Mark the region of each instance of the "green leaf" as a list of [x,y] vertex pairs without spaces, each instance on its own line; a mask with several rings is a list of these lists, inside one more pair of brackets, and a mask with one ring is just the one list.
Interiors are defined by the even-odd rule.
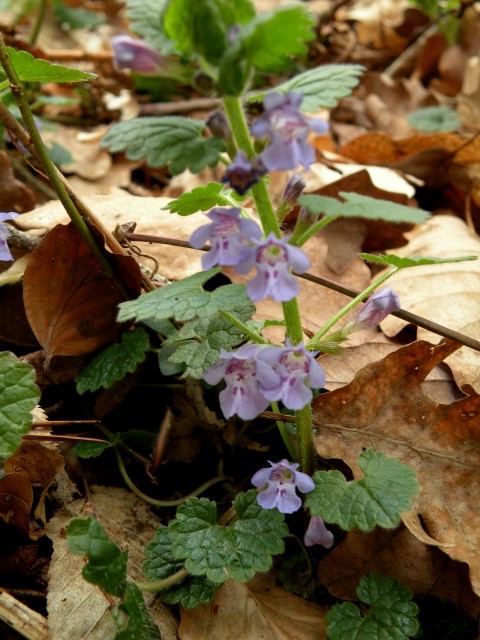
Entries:
[[173,556],[179,560],[185,560],[185,567],[192,575],[205,576],[214,583],[221,583],[230,578],[242,582],[249,581],[257,572],[268,571],[272,565],[272,555],[282,553],[284,549],[283,538],[288,534],[283,515],[275,509],[266,510],[259,506],[256,500],[257,492],[253,490],[237,496],[233,505],[237,512],[238,518],[229,529],[216,524],[217,515],[215,503],[205,498],[190,498],[185,504],[178,508],[176,517],[169,525],[169,531],[172,541]]
[[73,157],[67,149],[59,144],[54,140],[51,145],[47,150],[50,158],[55,165],[59,166],[72,163],[74,161]]
[[35,371],[31,365],[21,361],[11,352],[0,352],[0,459],[12,456],[18,450],[23,435],[28,432],[32,424],[32,411],[40,400],[40,391],[36,383],[36,376]]
[[75,519],[70,522],[67,528],[67,543],[69,551],[77,555],[88,556],[89,562],[83,567],[82,574],[86,580],[103,588],[106,592],[118,597],[123,594],[126,583],[126,571],[128,552],[122,553],[118,546],[108,540],[108,537],[99,522],[91,517],[83,519]]
[[52,82],[59,83],[82,82],[96,77],[96,74],[85,72],[60,65],[51,63],[46,60],[36,58],[26,51],[18,51],[10,47],[6,47],[12,63],[21,81],[28,82]]
[[[184,364],[183,377],[201,378],[207,368],[218,360],[219,352],[221,348],[229,350],[241,344],[245,339],[244,333],[218,312],[211,316],[195,320],[188,323],[165,341],[161,353],[164,348],[175,347],[173,353],[169,354],[168,363]],[[245,285],[240,284],[230,284],[219,288],[211,293],[212,301],[221,309],[229,312],[243,322],[247,322],[255,311],[255,307],[246,295]]]
[[124,151],[128,159],[136,161],[145,158],[149,167],[158,168],[168,166],[173,175],[179,174],[188,168],[194,173],[199,173],[206,165],[213,166],[218,163],[219,153],[224,149],[224,141],[215,137],[203,138],[201,134],[205,126],[203,122],[179,116],[164,116],[160,117],[137,118],[113,125],[102,140],[101,146],[108,148],[112,153]]
[[453,263],[467,261],[477,260],[479,256],[465,256],[450,258],[418,257],[409,258],[396,256],[392,254],[386,255],[379,255],[364,253],[356,254],[366,261],[378,264],[394,266],[400,268],[406,268],[425,265],[440,264]]
[[197,53],[213,65],[219,62],[227,45],[227,26],[224,22],[216,0],[179,0],[170,0],[163,15],[163,25],[165,34],[174,42],[179,52],[188,57]]
[[173,42],[165,35],[163,28],[162,19],[168,0],[127,0],[127,11],[126,15],[130,23],[130,27],[133,33],[142,36],[147,45],[165,54],[173,53],[175,49]]
[[186,192],[176,199],[168,203],[163,209],[168,210],[172,213],[176,213],[182,216],[187,216],[199,211],[205,211],[217,206],[232,206],[231,198],[221,193],[225,186],[219,183],[212,182],[204,186],[195,188],[190,192]]
[[122,379],[127,373],[135,371],[138,365],[145,360],[145,355],[150,346],[149,337],[144,328],[138,327],[130,331],[126,331],[122,334],[120,343],[115,343],[98,353],[78,375],[75,380],[78,394],[82,394],[88,391],[92,392],[102,387],[109,388],[117,381]]
[[221,271],[219,267],[215,267],[206,271],[200,272],[181,280],[147,293],[134,300],[119,304],[118,322],[124,322],[128,320],[139,322],[159,322],[160,320],[172,318],[178,322],[186,321],[201,317],[207,318],[220,310],[218,304],[223,302],[222,295],[204,291],[201,285]]
[[161,635],[159,630],[150,617],[141,592],[134,584],[128,584],[125,590],[123,602],[115,607],[112,612],[118,630],[113,640],[161,640]]
[[313,214],[323,214],[327,216],[357,217],[369,219],[378,219],[398,223],[402,222],[413,223],[420,223],[425,221],[430,215],[427,211],[416,209],[388,201],[348,192],[340,192],[339,196],[346,201],[342,202],[334,198],[315,195],[304,195],[299,198],[299,204],[305,207]]
[[112,445],[106,442],[81,442],[74,446],[71,452],[78,457],[84,459],[97,457],[101,455],[105,449],[110,448]]
[[420,131],[431,132],[446,132],[458,130],[460,125],[457,113],[451,108],[444,106],[433,106],[416,110],[407,116],[408,123]]
[[306,506],[310,508],[312,515],[322,516],[327,523],[335,523],[346,530],[358,528],[363,531],[371,531],[377,526],[385,528],[394,528],[400,523],[401,513],[411,510],[412,499],[418,489],[415,474],[411,468],[395,459],[368,449],[359,456],[359,465],[365,475],[361,480],[348,482],[340,471],[316,472],[313,477],[316,488],[306,497]]
[[246,34],[243,39],[246,54],[250,59],[255,68],[262,72],[273,72],[282,70],[290,64],[292,57],[305,55],[307,50],[307,42],[313,39],[313,30],[317,21],[313,15],[306,7],[300,5],[280,7],[275,10],[261,13],[246,29]]
[[[359,83],[359,77],[366,70],[362,65],[352,64],[332,64],[320,66],[297,75],[271,90],[283,93],[293,91],[303,93],[304,97],[301,107],[303,111],[314,112],[321,108],[334,108],[340,99],[350,95],[352,91]],[[260,92],[252,95],[251,100],[261,100],[267,92]]]
[[76,8],[66,6],[63,2],[56,0],[53,5],[54,14],[62,27],[65,28],[65,26],[71,29],[87,29],[95,27],[105,23],[105,17],[96,12],[87,10],[80,7]]
[[207,604],[212,601],[214,597],[219,585],[210,581],[204,576],[191,576],[186,578],[183,582],[161,593],[163,602],[170,605],[179,604],[186,609],[193,608],[203,604]]
[[357,606],[349,602],[333,606],[326,616],[328,624],[327,637],[331,640],[370,640],[374,639],[391,640],[406,640],[414,636],[418,632],[419,626],[416,618],[418,614],[418,608],[416,604],[411,602],[412,592],[392,578],[382,576],[377,573],[362,577],[356,591],[360,601],[370,605],[370,610],[366,615],[362,616]]

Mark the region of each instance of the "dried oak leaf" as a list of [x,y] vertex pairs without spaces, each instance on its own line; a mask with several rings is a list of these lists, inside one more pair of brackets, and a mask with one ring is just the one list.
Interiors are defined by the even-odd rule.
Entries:
[[[24,299],[26,313],[32,329],[47,355],[47,362],[55,355],[78,355],[88,353],[114,340],[117,334],[116,319],[118,304],[125,300],[125,296],[116,285],[115,277],[107,277],[78,230],[71,224],[58,225],[45,236],[39,246],[32,254],[24,275]],[[132,257],[111,254],[110,260],[117,272],[122,275],[122,284],[130,289],[132,295],[138,295],[141,278],[140,270]]]
[[315,398],[313,403],[314,423],[317,429],[315,444],[318,453],[321,457],[342,459],[351,467],[354,477],[358,478],[362,476],[358,463],[358,455],[368,447],[399,460],[414,469],[417,475],[419,489],[411,511],[402,515],[405,525],[421,542],[438,546],[453,559],[465,562],[469,565],[473,590],[480,595],[480,559],[478,552],[480,537],[477,512],[480,495],[480,396],[473,394],[450,404],[439,404],[424,394],[421,384],[429,372],[447,356],[459,347],[458,343],[447,341],[434,345],[424,341],[417,341],[360,370],[353,381],[346,386]]

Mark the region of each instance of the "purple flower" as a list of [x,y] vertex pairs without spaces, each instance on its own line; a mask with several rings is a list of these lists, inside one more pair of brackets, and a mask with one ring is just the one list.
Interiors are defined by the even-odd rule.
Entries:
[[278,376],[267,363],[257,360],[258,353],[265,347],[254,344],[249,344],[241,347],[233,353],[220,348],[220,359],[213,365],[208,368],[204,375],[204,379],[210,384],[217,384],[223,377],[227,387],[219,393],[220,405],[224,415],[227,419],[235,414],[245,420],[250,420],[256,417],[268,407],[270,402],[262,393],[260,389],[260,382],[268,387],[274,385],[278,382]]
[[6,225],[1,223],[6,220],[12,219],[18,216],[20,214],[13,212],[7,212],[9,213],[0,212],[0,261],[10,261],[14,259],[7,244],[7,238],[9,234],[8,229]]
[[374,328],[392,312],[400,310],[401,308],[399,299],[396,293],[391,289],[386,287],[373,294],[367,301],[355,319],[346,326],[348,333],[368,328]]
[[240,208],[227,208],[215,207],[206,215],[212,222],[197,229],[191,236],[189,242],[192,247],[199,249],[203,247],[208,240],[211,244],[211,250],[202,257],[202,265],[205,270],[217,265],[226,266],[234,266],[246,259],[252,251],[252,247],[248,244],[250,240],[261,237],[262,232],[258,224],[252,220],[240,217],[241,212]]
[[318,516],[311,516],[304,538],[304,542],[305,546],[321,545],[328,549],[333,545],[334,539],[333,533],[326,528],[322,517]]
[[294,92],[283,94],[273,92],[266,95],[264,99],[265,112],[251,127],[252,134],[258,138],[266,137],[270,139],[270,143],[263,152],[261,156],[262,162],[268,170],[291,170],[302,164],[306,170],[315,159],[315,153],[313,147],[307,143],[307,139],[310,129],[322,135],[328,130],[328,124],[324,121],[316,119],[307,118],[299,109],[304,96],[300,93]]
[[266,509],[271,509],[276,508],[282,513],[292,513],[296,511],[300,508],[302,503],[299,497],[296,493],[296,487],[303,493],[307,493],[313,490],[315,485],[311,477],[302,472],[296,471],[299,465],[298,463],[290,463],[284,459],[277,463],[268,462],[272,467],[261,469],[254,474],[251,481],[254,486],[258,488],[265,487],[257,496],[257,501],[260,506]]
[[289,179],[285,186],[283,194],[281,198],[281,202],[284,202],[292,206],[296,204],[298,199],[301,195],[306,186],[306,184],[304,180],[300,174],[294,173]]
[[251,186],[257,183],[259,178],[266,174],[266,170],[260,160],[256,158],[251,162],[242,151],[238,151],[234,161],[229,166],[226,173],[221,180],[225,183],[228,182],[232,188],[236,190],[238,194],[243,195],[249,190]]
[[325,375],[322,368],[315,359],[316,352],[308,351],[302,343],[292,347],[288,339],[286,347],[272,346],[266,346],[258,356],[258,359],[272,367],[279,378],[278,384],[268,386],[261,384],[261,389],[265,398],[271,401],[281,400],[286,407],[293,410],[299,410],[311,401],[313,395],[310,388],[322,388],[325,383]]
[[117,35],[112,38],[111,42],[114,53],[114,63],[117,68],[122,69],[130,69],[142,73],[155,73],[163,62],[164,58],[159,52],[152,49],[141,40],[125,35]]
[[262,241],[252,240],[256,247],[241,261],[236,264],[235,269],[239,274],[247,274],[255,266],[258,274],[247,284],[247,294],[254,302],[270,296],[277,301],[289,301],[299,293],[300,285],[290,271],[291,267],[299,273],[305,272],[310,267],[310,260],[304,251],[297,247],[288,244],[288,238],[279,239],[271,232],[266,239]]

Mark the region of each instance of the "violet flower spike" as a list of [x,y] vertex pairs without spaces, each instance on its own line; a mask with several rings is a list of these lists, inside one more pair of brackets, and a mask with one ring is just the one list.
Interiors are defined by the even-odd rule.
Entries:
[[238,151],[236,156],[234,162],[229,165],[225,174],[222,179],[223,183],[229,183],[232,188],[236,190],[239,195],[244,195],[254,184],[258,183],[259,178],[266,174],[266,170],[262,163],[259,159],[254,158],[251,162],[243,152]]
[[260,238],[262,234],[261,229],[257,223],[241,216],[241,208],[229,208],[215,207],[206,215],[212,222],[202,226],[192,233],[189,242],[193,248],[200,249],[209,241],[211,245],[210,251],[202,256],[202,269],[208,269],[216,265],[225,266],[235,266],[248,258],[253,249],[249,244],[251,240]]
[[298,510],[302,504],[300,497],[296,493],[296,488],[303,493],[307,493],[313,490],[315,485],[311,477],[304,473],[297,471],[299,463],[290,463],[285,459],[277,463],[269,462],[272,467],[261,469],[254,474],[251,481],[254,486],[258,488],[265,487],[257,494],[257,501],[259,505],[265,509],[271,509],[276,508],[282,513],[290,514]]
[[0,261],[12,261],[13,257],[7,243],[7,239],[9,234],[8,227],[1,223],[7,220],[12,219],[18,216],[19,214],[15,212],[0,212]]
[[293,245],[288,244],[288,238],[277,238],[274,233],[270,233],[264,241],[252,240],[253,244],[256,245],[246,258],[236,264],[235,269],[239,274],[246,274],[255,266],[258,274],[247,284],[247,294],[254,302],[271,296],[274,300],[282,302],[290,300],[297,296],[300,290],[300,285],[291,272],[291,268],[299,273],[304,273],[310,266],[310,260],[303,250]]
[[315,160],[315,153],[313,148],[306,140],[311,129],[320,135],[328,132],[329,124],[323,120],[306,117],[299,108],[304,96],[300,93],[292,92],[284,94],[273,92],[266,95],[263,102],[265,110],[258,120],[252,125],[251,132],[257,138],[267,137],[271,142],[261,154],[261,159],[268,171],[294,169],[301,163],[306,170]]
[[264,397],[259,385],[260,381],[268,387],[278,383],[278,376],[269,365],[257,359],[258,353],[265,347],[254,344],[246,344],[232,353],[220,348],[219,360],[207,369],[203,377],[211,385],[217,384],[223,378],[227,386],[219,393],[220,406],[225,417],[229,418],[235,414],[245,420],[252,420],[269,407],[270,401]]
[[261,383],[261,390],[265,398],[271,401],[282,401],[285,407],[294,410],[300,410],[310,402],[313,396],[311,388],[319,389],[325,385],[325,374],[322,368],[315,359],[316,352],[308,351],[302,342],[292,347],[288,338],[285,347],[273,346],[268,346],[259,353],[258,359],[269,365],[279,377],[278,384],[267,387]]
[[374,328],[391,313],[401,309],[400,301],[397,295],[391,288],[386,287],[379,290],[369,298],[354,320],[346,325],[346,329],[348,333],[369,328]]
[[334,534],[326,528],[322,517],[318,516],[311,516],[304,538],[304,542],[305,546],[321,545],[328,549],[334,544]]

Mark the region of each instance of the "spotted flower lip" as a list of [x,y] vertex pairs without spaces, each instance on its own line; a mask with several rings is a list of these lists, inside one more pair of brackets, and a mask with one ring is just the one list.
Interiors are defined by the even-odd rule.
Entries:
[[278,383],[267,388],[262,385],[262,392],[265,398],[271,401],[282,401],[287,409],[297,410],[301,409],[313,399],[311,388],[319,389],[325,385],[325,374],[322,368],[315,359],[316,352],[308,351],[302,342],[292,347],[288,338],[285,347],[273,346],[266,346],[258,356],[258,359],[271,367],[279,377]]
[[274,233],[270,233],[264,241],[253,240],[254,248],[244,259],[236,264],[235,269],[239,274],[247,274],[254,266],[257,270],[257,275],[247,283],[247,294],[254,302],[271,296],[275,301],[289,301],[298,295],[301,286],[291,272],[291,268],[299,273],[304,273],[310,266],[310,260],[303,250],[293,245],[288,244],[288,238],[277,238]]
[[304,96],[296,91],[283,94],[276,92],[271,92],[265,96],[263,103],[265,110],[263,114],[251,127],[252,134],[258,138],[268,138],[270,143],[261,154],[261,159],[268,171],[295,169],[300,163],[306,170],[315,160],[315,153],[313,147],[306,141],[310,130],[322,135],[328,131],[328,123],[322,120],[306,117],[299,108]]
[[334,544],[334,536],[332,532],[327,529],[322,517],[318,516],[311,516],[304,538],[304,542],[305,546],[321,545],[328,549]]
[[188,243],[194,248],[200,249],[209,241],[211,245],[210,251],[202,256],[202,268],[208,269],[216,265],[225,266],[235,266],[247,259],[252,251],[250,240],[261,238],[262,232],[257,222],[241,217],[241,210],[235,207],[229,208],[215,207],[207,215],[211,223],[203,225],[193,232]]
[[15,212],[0,212],[0,261],[12,261],[13,257],[7,243],[7,240],[9,233],[8,229],[6,225],[2,224],[4,221],[12,219],[18,216],[19,214]]
[[257,494],[257,501],[260,506],[266,509],[271,509],[276,508],[282,513],[290,514],[298,510],[302,504],[300,497],[296,493],[296,488],[303,493],[307,493],[313,490],[315,485],[311,477],[304,473],[297,470],[299,465],[298,463],[291,463],[284,459],[277,463],[269,462],[271,468],[262,468],[254,474],[251,481],[254,486],[258,488],[264,488]]
[[247,344],[232,352],[220,348],[219,360],[213,365],[208,368],[203,377],[210,384],[217,384],[221,379],[225,379],[226,387],[219,393],[220,406],[225,417],[229,418],[235,414],[245,420],[250,420],[256,417],[268,407],[270,402],[261,392],[260,383],[268,387],[278,383],[278,376],[268,364],[258,360],[257,356],[264,346],[254,344]]

